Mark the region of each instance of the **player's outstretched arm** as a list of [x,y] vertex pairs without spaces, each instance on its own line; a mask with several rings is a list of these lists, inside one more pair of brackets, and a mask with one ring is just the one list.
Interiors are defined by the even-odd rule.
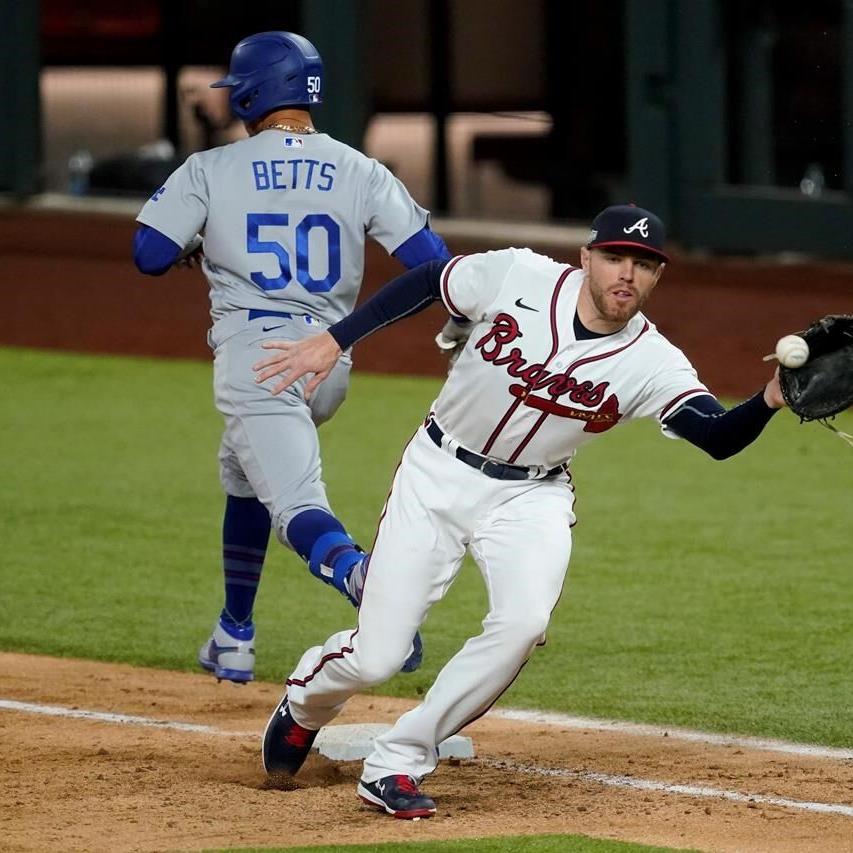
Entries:
[[266,349],[273,349],[279,352],[255,364],[256,380],[261,382],[278,374],[285,378],[271,389],[273,394],[280,393],[309,372],[316,374],[305,387],[306,399],[328,374],[342,351],[377,330],[421,311],[440,298],[440,280],[445,261],[431,261],[401,275],[392,280],[354,312],[329,328],[327,332],[299,342],[269,341],[261,345]]
[[279,395],[305,375],[314,374],[304,388],[305,400],[309,399],[315,389],[330,373],[342,352],[341,348],[329,332],[325,331],[317,335],[294,342],[282,341],[267,341],[262,344],[263,348],[273,351],[268,357],[254,364],[253,369],[256,373],[255,382],[260,383],[278,375],[283,378],[270,389],[273,395]]
[[711,394],[692,398],[663,423],[668,430],[695,445],[717,460],[724,460],[738,453],[758,438],[774,413],[786,405],[781,393],[778,369],[762,391],[728,411]]
[[[392,255],[402,262],[409,270],[431,260],[448,261],[452,258],[441,236],[430,230],[428,224],[401,245]],[[446,322],[442,329],[434,336],[438,350],[448,357],[449,366],[453,366],[464,348],[470,335],[472,326],[471,322],[460,322],[451,317]]]

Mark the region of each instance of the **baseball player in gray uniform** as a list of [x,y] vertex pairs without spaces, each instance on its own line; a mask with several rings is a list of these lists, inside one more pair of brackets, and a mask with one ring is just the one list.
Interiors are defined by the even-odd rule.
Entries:
[[405,450],[380,520],[356,630],[341,631],[305,653],[288,679],[286,693],[269,720],[262,745],[266,772],[295,774],[306,757],[318,730],[336,716],[349,696],[392,675],[407,652],[411,635],[453,582],[467,549],[477,561],[488,590],[489,607],[481,635],[471,638],[443,668],[421,704],[401,717],[391,730],[377,739],[365,763],[357,794],[367,803],[399,818],[429,817],[436,804],[418,789],[421,779],[437,767],[437,744],[486,712],[517,676],[533,649],[544,642],[550,615],[560,596],[571,552],[574,496],[568,465],[577,449],[603,432],[640,417],[656,418],[665,437],[686,439],[718,459],[733,455],[753,441],[783,402],[777,373],[750,399],[727,411],[699,380],[688,359],[640,311],[659,280],[667,260],[662,223],[653,213],[628,204],[607,208],[596,217],[578,269],[525,249],[509,249],[425,264],[390,283],[350,317],[308,341],[265,343],[275,353],[256,364],[260,381],[283,374],[271,389],[275,394],[313,373],[305,391],[321,391],[346,349],[363,336],[440,298],[451,315],[472,322],[473,332],[422,425]]
[[[233,51],[228,75],[211,85],[228,88],[232,112],[244,122],[249,138],[191,155],[150,198],[137,217],[141,225],[134,240],[134,259],[141,272],[159,276],[176,263],[200,260],[210,287],[212,327],[207,338],[214,353],[215,402],[226,422],[219,452],[220,478],[227,497],[222,536],[225,602],[212,634],[198,654],[200,665],[220,678],[242,683],[254,678],[255,634],[252,612],[271,530],[306,561],[311,572],[358,604],[368,559],[331,511],[322,479],[316,427],[331,417],[345,398],[351,364],[349,353],[340,358],[323,389],[308,401],[299,384],[275,398],[253,381],[252,364],[262,355],[261,344],[273,338],[297,341],[316,334],[352,312],[362,282],[365,238],[368,234],[409,268],[449,256],[441,238],[429,229],[428,212],[414,202],[402,184],[380,163],[315,129],[309,107],[322,102],[324,69],[316,48],[303,36],[280,31],[255,34],[241,41]],[[404,670],[416,669],[421,657],[420,637],[414,633]]]

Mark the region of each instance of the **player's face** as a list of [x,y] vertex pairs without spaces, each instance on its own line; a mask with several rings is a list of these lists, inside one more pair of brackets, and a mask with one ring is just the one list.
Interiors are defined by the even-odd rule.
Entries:
[[582,266],[586,273],[586,285],[595,312],[600,320],[617,328],[621,327],[642,309],[660,277],[664,264],[648,255],[614,247],[613,249],[581,249]]

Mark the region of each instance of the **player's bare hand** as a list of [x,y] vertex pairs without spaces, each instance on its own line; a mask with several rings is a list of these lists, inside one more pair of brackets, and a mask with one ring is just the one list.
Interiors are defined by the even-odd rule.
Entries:
[[772,378],[765,387],[764,392],[764,401],[771,409],[780,409],[787,405],[782,394],[779,379],[779,368],[777,367]]
[[203,240],[200,235],[196,235],[186,245],[176,261],[174,265],[179,268],[195,268],[200,266],[204,257],[203,248]]
[[200,267],[204,257],[203,251],[200,248],[193,253],[182,258],[175,263],[175,266],[179,268],[187,268],[191,269]]
[[283,377],[270,389],[273,395],[280,394],[304,376],[313,374],[304,389],[305,400],[309,399],[319,384],[329,375],[342,351],[335,339],[327,332],[298,341],[267,341],[262,344],[262,348],[273,351],[270,356],[259,361],[252,366],[256,374],[255,382],[260,383],[276,376]]

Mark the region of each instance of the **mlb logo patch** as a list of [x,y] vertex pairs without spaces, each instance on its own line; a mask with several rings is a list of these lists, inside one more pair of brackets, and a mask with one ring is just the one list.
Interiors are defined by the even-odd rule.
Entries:
[[284,139],[284,147],[289,147],[299,148],[303,147],[304,143],[303,139],[299,137],[286,136]]

